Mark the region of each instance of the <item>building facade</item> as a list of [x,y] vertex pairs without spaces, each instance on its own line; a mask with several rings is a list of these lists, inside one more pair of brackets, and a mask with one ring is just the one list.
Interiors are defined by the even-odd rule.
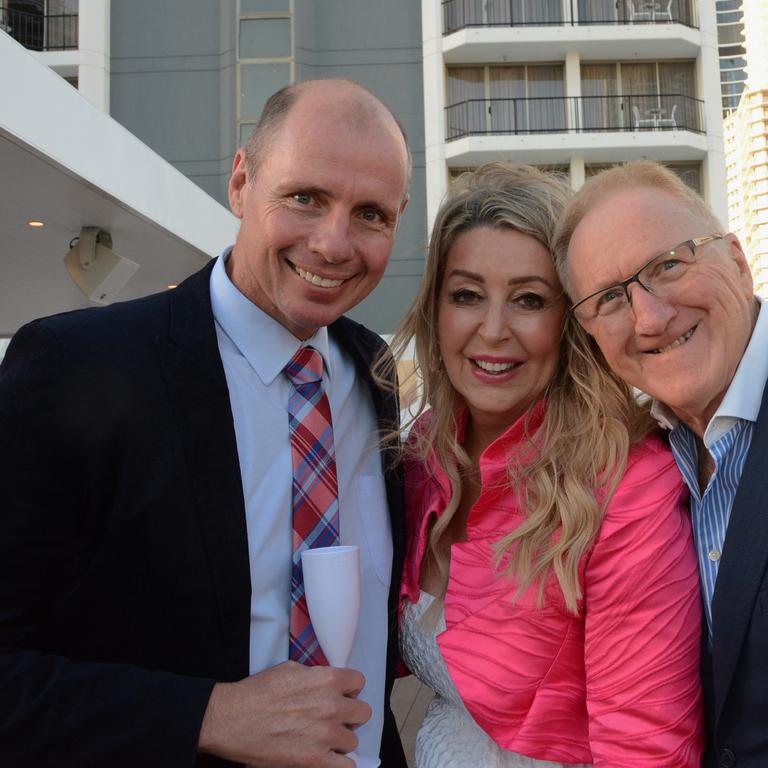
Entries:
[[749,259],[757,290],[760,295],[768,298],[768,8],[762,0],[743,0],[741,7],[744,22],[742,43],[745,50],[746,64],[746,76],[745,87],[738,104],[725,119],[726,160],[729,206],[729,226],[739,237]]
[[575,189],[589,176],[605,166],[636,158],[650,158],[669,164],[725,218],[727,207],[724,166],[715,5],[713,0],[657,0],[653,2],[594,0],[423,0],[425,131],[428,213],[431,222],[454,174],[495,158],[556,168],[567,173]]
[[744,38],[744,24],[742,8],[742,0],[716,0],[717,23],[718,29],[718,48],[720,63],[720,70],[723,114],[724,118],[737,107],[744,88],[746,77],[746,64]]

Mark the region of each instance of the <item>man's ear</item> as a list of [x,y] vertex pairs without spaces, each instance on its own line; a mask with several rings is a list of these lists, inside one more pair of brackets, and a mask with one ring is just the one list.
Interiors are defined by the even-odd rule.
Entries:
[[753,277],[749,265],[748,260],[744,252],[739,239],[734,233],[729,233],[724,237],[729,248],[729,255],[736,265],[739,272],[740,279],[746,294],[749,299],[753,298],[754,292],[754,286]]
[[247,164],[244,150],[242,148],[237,151],[233,161],[232,171],[228,185],[228,196],[230,207],[234,215],[239,218],[243,218],[244,200],[244,194],[249,181],[247,171]]
[[403,199],[403,201],[399,209],[398,214],[397,227],[399,228],[400,223],[402,219],[402,215],[407,207],[408,203],[409,203],[410,197],[408,193],[406,193]]

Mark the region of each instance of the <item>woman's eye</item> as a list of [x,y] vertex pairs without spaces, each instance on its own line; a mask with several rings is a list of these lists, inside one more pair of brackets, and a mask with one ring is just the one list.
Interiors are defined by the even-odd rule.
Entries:
[[513,303],[520,308],[531,311],[537,311],[543,309],[545,306],[545,301],[540,295],[533,293],[528,293],[518,296],[513,299]]
[[452,291],[450,298],[453,303],[462,305],[473,304],[477,302],[480,298],[478,293],[469,289],[459,289],[453,292]]

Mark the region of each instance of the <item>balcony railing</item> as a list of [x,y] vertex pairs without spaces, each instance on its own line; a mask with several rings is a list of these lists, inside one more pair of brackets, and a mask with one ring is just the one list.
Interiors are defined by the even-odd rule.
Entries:
[[7,8],[0,7],[0,31],[5,31],[27,49],[38,51],[47,51],[77,49],[78,45],[78,14],[66,14],[48,15],[29,13]]
[[647,94],[649,95],[471,99],[446,107],[447,127],[447,140],[455,140],[465,136],[497,134],[515,135],[631,131],[660,131],[681,130],[701,134],[705,132],[703,101],[682,94]]
[[468,27],[501,27],[571,25],[664,24],[675,23],[698,29],[694,2],[690,0],[442,0],[444,35]]

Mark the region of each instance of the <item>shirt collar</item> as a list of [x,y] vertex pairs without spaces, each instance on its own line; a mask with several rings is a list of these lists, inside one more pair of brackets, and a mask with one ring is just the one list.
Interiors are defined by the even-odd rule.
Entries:
[[[768,356],[765,351],[768,347],[768,303],[756,297],[761,306],[756,323],[749,342],[727,391],[706,429],[703,442],[708,448],[727,432],[738,419],[756,422],[762,400],[764,386],[768,378]],[[668,406],[657,400],[653,400],[651,414],[663,428],[673,429],[679,424],[679,420]]]
[[306,341],[299,340],[282,325],[243,295],[234,285],[227,274],[225,266],[232,250],[231,246],[222,252],[211,273],[210,292],[214,318],[222,330],[246,359],[265,386],[271,385],[298,349],[303,346],[312,346],[323,356],[325,375],[332,378],[327,327],[321,327]]

